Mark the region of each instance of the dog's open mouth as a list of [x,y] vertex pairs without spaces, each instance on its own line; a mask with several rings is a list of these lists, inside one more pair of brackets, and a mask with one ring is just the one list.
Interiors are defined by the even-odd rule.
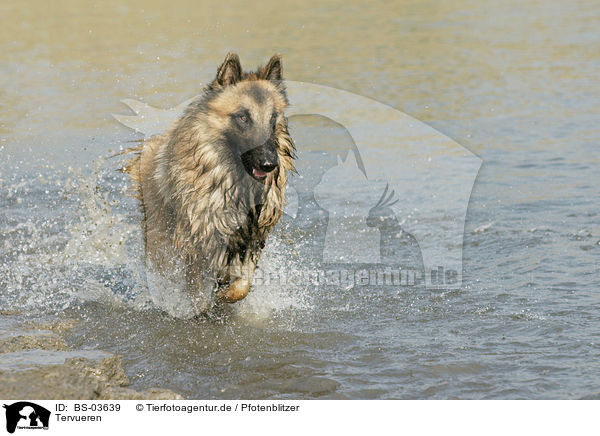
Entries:
[[267,177],[267,173],[257,168],[252,168],[252,176],[256,179],[261,181],[265,179]]
[[277,168],[278,164],[276,163],[272,163],[269,161],[264,161],[260,159],[257,159],[252,156],[251,152],[248,152],[241,155],[241,160],[245,170],[252,178],[263,183],[266,179],[268,174]]

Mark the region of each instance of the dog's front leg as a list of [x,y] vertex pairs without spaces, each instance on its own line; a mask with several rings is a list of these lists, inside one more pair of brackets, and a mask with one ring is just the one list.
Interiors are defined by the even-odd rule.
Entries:
[[257,264],[252,260],[248,258],[239,268],[239,272],[237,273],[237,277],[232,277],[229,286],[218,291],[217,296],[222,302],[230,303],[234,303],[245,298],[249,292],[254,273]]

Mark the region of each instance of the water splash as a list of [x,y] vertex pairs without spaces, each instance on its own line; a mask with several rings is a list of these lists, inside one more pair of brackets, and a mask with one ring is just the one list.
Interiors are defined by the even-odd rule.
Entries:
[[[114,171],[116,166],[113,160],[97,159],[89,169],[76,169],[17,180],[3,180],[0,205],[5,212],[0,218],[0,232],[3,241],[0,245],[0,309],[7,310],[54,313],[89,302],[95,302],[106,305],[123,305],[139,310],[160,309],[179,319],[193,316],[192,306],[186,294],[156,282],[147,271],[143,261],[143,246],[140,224],[141,216],[135,200],[129,196],[129,183],[124,176]],[[270,285],[256,286],[247,299],[235,305],[233,311],[236,317],[250,322],[263,321],[277,312],[305,306],[306,298],[299,287]],[[291,269],[296,261],[274,233],[269,240],[260,265],[267,269]]]

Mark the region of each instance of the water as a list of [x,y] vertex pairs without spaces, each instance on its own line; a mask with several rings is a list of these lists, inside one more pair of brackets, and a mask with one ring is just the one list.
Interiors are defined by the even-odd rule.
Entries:
[[[216,5],[210,10],[191,3],[172,10],[149,1],[86,8],[59,1],[49,13],[40,2],[4,2],[0,8],[4,24],[0,31],[2,119],[0,129],[0,310],[15,310],[30,317],[63,316],[80,321],[67,339],[72,346],[119,353],[134,388],[165,387],[191,398],[580,398],[600,391],[599,277],[600,223],[597,206],[600,158],[598,21],[600,9],[595,2],[416,2],[322,5],[308,2],[300,9],[273,4],[270,14],[241,3],[237,6]],[[421,286],[345,286],[297,281],[285,286],[265,279],[247,298],[215,319],[187,320],[170,316],[153,304],[143,269],[139,209],[127,191],[127,179],[115,170],[123,161],[108,157],[142,136],[114,120],[111,114],[129,111],[119,100],[134,98],[159,108],[172,108],[198,93],[229,49],[239,51],[243,63],[252,67],[281,51],[287,79],[339,88],[388,105],[426,123],[482,159],[466,211],[462,256],[462,285],[448,290]],[[318,189],[311,198],[311,172],[320,165],[336,165],[335,154],[323,155],[321,151],[355,150],[349,131],[315,117],[296,117],[295,128],[300,155],[295,214],[284,219],[271,237],[261,263],[264,270],[309,272],[322,267],[328,223],[317,207],[329,198]],[[358,146],[364,165],[379,165],[383,172],[394,173],[400,153],[386,143],[384,130],[372,137],[373,151]],[[373,249],[364,243],[376,228],[362,225],[347,214],[345,225],[357,235],[342,241],[340,256]],[[436,212],[427,216],[429,229],[458,223],[455,219]],[[368,212],[380,196],[359,194],[351,205]],[[330,173],[327,186],[342,199],[346,185]],[[429,191],[419,184],[396,196],[424,197]],[[416,238],[410,231],[404,245],[414,260]],[[403,226],[409,225],[413,206],[398,216]],[[381,193],[387,180],[371,177]],[[450,193],[463,186],[448,180]]]

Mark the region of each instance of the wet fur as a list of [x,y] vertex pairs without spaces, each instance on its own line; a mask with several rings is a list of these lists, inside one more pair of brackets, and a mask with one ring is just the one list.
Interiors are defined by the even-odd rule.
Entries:
[[[155,270],[172,282],[183,279],[199,313],[208,310],[214,302],[214,293],[224,302],[234,302],[245,297],[248,292],[254,271],[268,235],[281,216],[285,200],[285,188],[289,171],[295,171],[293,164],[295,148],[287,129],[287,121],[283,113],[287,100],[281,76],[281,62],[279,56],[274,56],[267,65],[254,72],[243,72],[236,54],[230,53],[218,70],[217,77],[204,91],[201,97],[192,103],[167,132],[146,140],[137,157],[130,162],[125,169],[133,179],[144,217],[143,224],[147,260]],[[262,183],[250,176],[231,149],[228,132],[232,132],[232,116],[242,105],[258,116],[268,104],[278,114],[273,132],[279,164]]]

